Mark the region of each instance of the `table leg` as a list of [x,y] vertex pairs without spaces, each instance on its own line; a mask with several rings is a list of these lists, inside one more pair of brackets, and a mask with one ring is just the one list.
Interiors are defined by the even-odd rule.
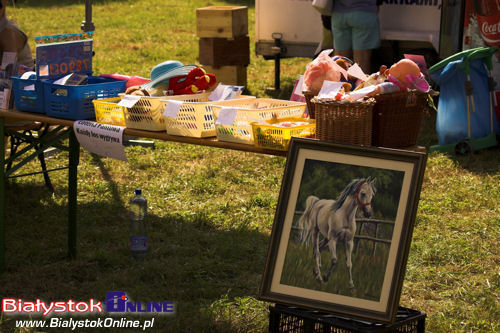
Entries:
[[6,202],[5,193],[5,151],[4,122],[4,118],[0,116],[0,275],[5,271],[5,211],[5,200]]
[[79,161],[80,145],[73,131],[69,131],[69,159],[68,182],[68,254],[70,259],[75,259],[77,254],[77,168]]

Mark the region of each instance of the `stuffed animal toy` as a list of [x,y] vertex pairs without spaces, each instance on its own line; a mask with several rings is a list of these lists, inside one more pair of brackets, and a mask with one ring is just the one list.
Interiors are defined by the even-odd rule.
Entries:
[[[333,58],[336,63],[345,70],[347,71],[353,64],[352,60],[348,58],[340,56],[338,56],[333,57]],[[340,81],[343,82],[348,82],[350,85],[349,90],[346,90],[346,92],[351,90],[354,87],[356,87],[356,83],[358,80],[357,78],[349,74],[347,79],[341,77]]]
[[200,67],[196,67],[190,71],[187,75],[183,75],[174,77],[169,80],[168,87],[169,94],[177,95],[186,94],[193,94],[199,91],[203,90],[207,90],[212,87],[216,84],[216,78],[214,74],[208,73]]
[[146,89],[142,86],[135,85],[135,86],[128,87],[125,93],[128,94],[144,96],[160,96],[165,94],[165,90],[171,95],[193,94],[200,91],[207,90],[216,84],[216,78],[214,74],[208,73],[200,67],[194,67],[185,75],[178,75],[168,79],[165,84],[154,87],[156,88]]

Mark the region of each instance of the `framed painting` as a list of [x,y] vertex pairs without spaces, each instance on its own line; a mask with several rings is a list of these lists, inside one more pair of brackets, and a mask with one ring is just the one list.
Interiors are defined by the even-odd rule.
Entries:
[[293,138],[290,145],[270,241],[265,268],[260,288],[260,298],[268,301],[321,310],[351,318],[386,323],[394,322],[398,308],[427,156],[426,154],[410,151],[338,144],[310,139]]

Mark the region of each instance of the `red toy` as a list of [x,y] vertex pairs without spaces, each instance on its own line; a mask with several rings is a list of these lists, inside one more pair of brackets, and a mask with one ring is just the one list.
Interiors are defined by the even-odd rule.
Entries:
[[208,73],[200,67],[197,67],[193,69],[186,75],[177,76],[170,79],[168,85],[169,94],[177,95],[188,94],[193,94],[198,92],[202,90],[206,90],[212,87],[216,84],[216,79],[214,74]]

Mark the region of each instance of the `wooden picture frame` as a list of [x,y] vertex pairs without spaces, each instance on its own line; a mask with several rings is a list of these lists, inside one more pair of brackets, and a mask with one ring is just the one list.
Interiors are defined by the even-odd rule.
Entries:
[[[423,153],[401,150],[338,144],[311,139],[293,138],[290,145],[269,245],[266,264],[260,288],[259,298],[263,300],[325,311],[345,317],[384,323],[394,323],[398,308],[427,156]],[[335,249],[336,262],[333,258],[331,249]],[[347,266],[350,258],[351,269]]]

